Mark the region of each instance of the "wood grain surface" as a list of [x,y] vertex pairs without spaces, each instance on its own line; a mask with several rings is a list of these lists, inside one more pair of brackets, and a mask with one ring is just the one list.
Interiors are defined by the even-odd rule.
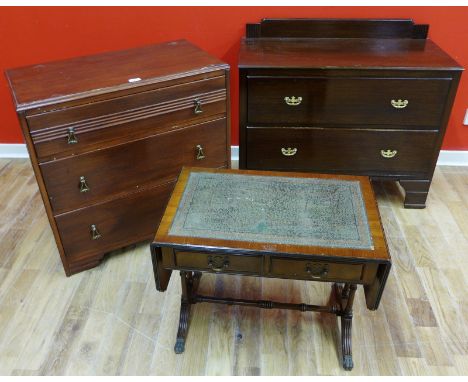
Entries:
[[100,94],[108,92],[110,87],[114,90],[122,90],[149,84],[158,83],[180,77],[180,73],[185,73],[186,76],[221,69],[227,69],[228,65],[213,57],[184,39],[160,44],[143,46],[125,50],[108,52],[60,61],[56,61],[8,70],[7,75],[9,83],[15,90],[13,95],[18,110],[39,106],[45,106],[52,103],[69,101]]
[[[239,56],[239,68],[321,68],[325,69],[338,68],[351,68],[367,69],[395,67],[434,70],[461,70],[460,65],[443,51],[431,40],[417,39],[384,39],[374,38],[374,43],[368,44],[368,39],[350,38],[328,38],[304,39],[258,38],[258,39],[242,39]],[[355,65],[357,61],[361,62],[359,66]],[[396,50],[400,54],[394,54]]]
[[[466,293],[468,274],[468,221],[466,217],[468,168],[437,166],[427,208],[423,210],[402,209],[403,191],[394,183],[373,183],[393,263],[379,310],[372,312],[366,309],[362,288],[358,290],[354,306],[353,339],[355,367],[351,373],[342,370],[336,345],[339,335],[337,319],[330,315],[202,304],[195,306],[185,353],[174,355],[173,344],[176,335],[180,301],[180,280],[173,276],[166,293],[155,292],[148,242],[113,253],[101,266],[69,278],[65,277],[29,160],[10,160],[0,159],[0,180],[3,190],[0,200],[0,369],[1,375],[121,375],[361,375],[466,375],[468,371],[468,298]],[[200,294],[229,295],[321,304],[329,299],[329,285],[325,283],[210,275],[202,277]]]

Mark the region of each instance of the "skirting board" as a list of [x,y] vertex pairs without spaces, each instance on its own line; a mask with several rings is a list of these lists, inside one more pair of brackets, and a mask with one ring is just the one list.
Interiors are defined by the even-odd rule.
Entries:
[[[438,160],[437,165],[460,166],[468,166],[468,151],[463,151],[441,150]],[[0,158],[28,158],[28,153],[25,144],[0,144]],[[237,162],[239,158],[239,146],[231,146],[231,160]]]
[[29,156],[27,149],[25,144],[0,144],[0,158],[28,158]]

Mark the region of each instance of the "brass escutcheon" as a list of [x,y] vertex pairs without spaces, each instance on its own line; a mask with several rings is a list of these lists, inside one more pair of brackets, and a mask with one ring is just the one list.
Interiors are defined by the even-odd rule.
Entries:
[[281,148],[281,151],[284,156],[294,156],[297,152],[298,151],[297,148],[293,148],[287,147],[289,148]]
[[92,224],[90,227],[90,231],[92,240],[96,240],[102,237],[101,236],[101,235],[97,228],[95,224]]
[[76,137],[74,128],[72,127],[68,129],[67,140],[68,144],[74,144],[78,143],[78,141]]
[[90,191],[90,187],[88,185],[86,180],[84,176],[80,176],[80,180],[79,187],[81,193],[84,193]]
[[407,100],[403,100],[399,99],[397,100],[392,99],[391,101],[391,105],[395,108],[400,109],[404,108],[408,105],[409,101]]
[[307,263],[306,266],[305,270],[307,274],[314,278],[319,278],[327,276],[328,272],[328,264],[318,263]]
[[229,260],[227,256],[223,257],[224,256],[208,256],[208,267],[212,270],[216,272],[219,272],[229,267]]
[[284,99],[287,105],[291,106],[295,106],[299,105],[302,101],[302,97],[297,97],[293,96],[291,97],[286,96]]
[[197,114],[201,114],[203,111],[201,105],[201,101],[199,99],[195,99],[194,102],[194,113]]
[[197,145],[196,148],[196,158],[197,160],[201,160],[205,158],[204,151],[203,152],[203,147],[201,145]]
[[381,150],[380,152],[382,157],[387,158],[392,158],[396,156],[398,151],[396,150],[386,149],[388,150]]

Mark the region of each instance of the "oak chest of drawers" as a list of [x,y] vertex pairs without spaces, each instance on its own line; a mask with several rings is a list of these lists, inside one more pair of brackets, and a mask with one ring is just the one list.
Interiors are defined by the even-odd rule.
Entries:
[[239,63],[240,77],[240,144],[239,167],[243,169],[304,171],[366,175],[376,179],[398,180],[405,191],[404,207],[424,208],[428,192],[458,84],[462,68],[427,37],[428,25],[416,25],[410,20],[264,19],[260,24],[248,24],[246,37],[241,44]]
[[133,243],[152,238],[182,166],[230,167],[229,90],[229,66],[223,63],[184,40],[60,61],[10,70],[6,73],[37,180],[66,274],[70,275],[97,265],[106,253]]

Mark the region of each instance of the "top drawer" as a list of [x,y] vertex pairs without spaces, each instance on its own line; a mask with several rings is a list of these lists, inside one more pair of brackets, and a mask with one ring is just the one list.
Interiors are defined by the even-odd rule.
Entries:
[[181,126],[201,122],[226,112],[226,90],[225,75],[206,79],[160,89],[147,91],[126,96],[77,106],[41,114],[26,116],[28,125],[37,155],[40,161],[48,160],[80,153],[103,147],[103,142],[109,142],[109,144],[122,143],[122,137],[134,139],[167,130],[175,126]]
[[438,79],[366,78],[277,77],[248,77],[248,126],[259,126],[266,124],[281,124],[285,126],[314,125],[388,125],[427,126],[435,127],[440,124],[451,79],[447,78]]

